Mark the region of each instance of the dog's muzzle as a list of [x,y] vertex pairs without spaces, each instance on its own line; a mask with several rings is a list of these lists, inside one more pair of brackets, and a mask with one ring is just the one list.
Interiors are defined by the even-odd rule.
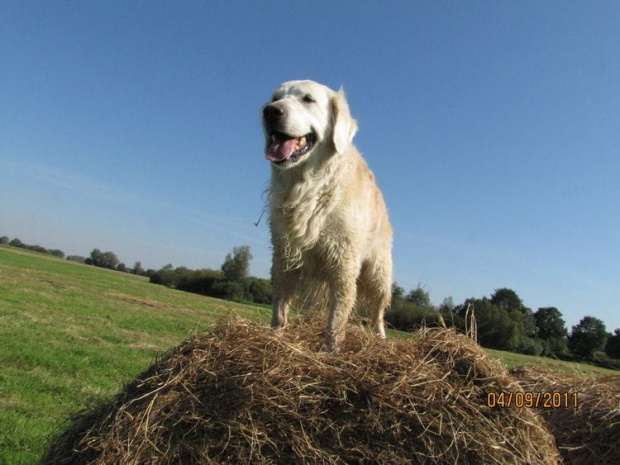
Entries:
[[300,136],[292,136],[276,129],[282,127],[286,117],[286,110],[276,104],[270,104],[263,109],[263,116],[267,138],[266,158],[274,164],[282,166],[294,164],[310,151],[316,142],[316,136],[313,132]]

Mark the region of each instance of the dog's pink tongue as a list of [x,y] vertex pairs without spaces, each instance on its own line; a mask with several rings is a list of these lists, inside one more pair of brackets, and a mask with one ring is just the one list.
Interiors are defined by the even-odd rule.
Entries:
[[283,141],[279,140],[274,141],[267,149],[266,157],[269,161],[274,162],[278,162],[283,161],[287,159],[294,153],[297,148],[298,144],[298,139],[288,139]]

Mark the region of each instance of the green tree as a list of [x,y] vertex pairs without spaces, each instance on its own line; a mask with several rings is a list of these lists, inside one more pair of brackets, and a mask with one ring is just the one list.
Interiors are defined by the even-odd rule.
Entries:
[[59,258],[65,258],[65,254],[62,250],[56,249],[48,249],[47,252],[49,254],[55,256]]
[[410,291],[407,295],[405,299],[406,300],[424,308],[432,308],[432,305],[430,299],[429,293],[424,290],[423,288],[418,285],[418,287]]
[[248,292],[248,299],[255,303],[268,304],[272,304],[272,288],[271,283],[269,280],[252,277],[248,278],[247,294]]
[[438,310],[445,313],[453,312],[455,308],[455,306],[452,296],[447,296],[449,297],[444,298],[441,304],[439,305]]
[[9,237],[5,236],[1,236],[3,237],[0,237],[0,244],[4,245],[8,245],[10,241]]
[[146,272],[142,266],[142,265],[141,261],[136,261],[134,264],[133,268],[131,269],[131,273],[136,274],[134,275],[144,276]]
[[572,327],[571,333],[568,338],[568,348],[576,355],[583,358],[592,359],[596,351],[603,350],[605,346],[607,337],[607,333],[605,325],[600,319],[590,316],[586,316],[576,325]]
[[250,247],[246,245],[244,246],[235,247],[232,254],[227,254],[225,261],[221,268],[224,275],[224,281],[243,283],[246,278],[247,278],[249,270],[249,262],[253,257],[250,252]]
[[404,298],[405,293],[405,289],[397,284],[395,281],[392,285],[392,300],[391,298],[392,303],[396,302],[398,300],[403,300]]
[[537,335],[543,339],[558,338],[567,337],[567,330],[561,312],[555,307],[541,307],[533,314],[537,330]]
[[421,306],[407,300],[396,300],[385,314],[385,320],[390,326],[403,331],[410,331],[423,326],[431,327],[440,326],[439,313],[429,308]]
[[26,245],[19,239],[17,238],[13,238],[9,243],[10,246],[14,247],[25,248]]
[[542,342],[534,337],[535,335],[535,326],[533,317],[530,309],[523,307],[523,309],[514,308],[507,311],[517,335],[518,341],[515,351],[521,353],[532,355],[540,355],[543,351],[544,347]]
[[605,352],[608,356],[613,358],[620,359],[620,327],[619,329],[615,329],[614,334],[608,336],[607,342],[605,346]]
[[[203,269],[199,270],[183,272],[178,280],[177,289],[181,290],[209,296],[220,297],[220,295],[214,291],[214,287],[218,282],[222,281],[222,273],[220,270]],[[180,267],[175,272],[177,274],[183,270]]]
[[233,281],[227,281],[225,280],[214,283],[213,288],[214,296],[220,298],[239,302],[244,300],[245,296],[245,290],[243,284],[239,282]]
[[520,335],[519,326],[507,311],[496,306],[487,298],[466,300],[464,304],[458,306],[455,310],[460,317],[465,318],[465,314],[469,304],[473,304],[475,318],[477,323],[478,339],[481,345],[490,348],[515,351],[519,347]]
[[441,325],[441,316],[433,307],[431,303],[429,294],[420,286],[412,290],[405,296],[405,290],[396,283],[392,284],[392,300],[391,305],[385,316],[386,322],[393,327],[405,331],[409,331],[423,326],[432,327]]
[[28,250],[34,251],[40,253],[47,253],[47,249],[39,245],[35,245],[37,244],[33,245],[24,245],[24,249],[25,248]]
[[85,263],[89,265],[96,266],[101,266],[97,264],[102,263],[103,259],[103,252],[102,252],[97,248],[92,250],[88,258],[86,258]]
[[437,309],[444,321],[448,327],[455,327],[463,331],[465,330],[465,323],[463,318],[459,315],[457,313],[458,306],[455,305],[452,296],[447,296],[449,297],[444,298],[442,302]]
[[[491,303],[497,307],[512,314],[511,310],[518,310],[521,314],[521,318],[517,315],[513,314],[512,318],[520,327],[520,338],[529,337],[534,337],[536,333],[536,328],[535,323],[531,309],[527,308],[523,303],[521,299],[516,292],[508,288],[500,288],[495,290],[490,299]],[[527,345],[531,345],[528,341]]]
[[89,259],[87,259],[86,263],[99,267],[111,269],[115,269],[120,262],[118,258],[112,251],[102,252],[98,249],[94,249],[91,253]]
[[507,288],[501,288],[495,290],[493,294],[491,295],[490,302],[497,307],[503,310],[518,309],[522,310],[523,306],[523,302],[522,301],[515,291]]
[[567,351],[567,339],[568,333],[561,312],[555,307],[541,307],[533,315],[536,327],[536,335],[543,341],[544,349],[543,351],[544,355],[564,355]]

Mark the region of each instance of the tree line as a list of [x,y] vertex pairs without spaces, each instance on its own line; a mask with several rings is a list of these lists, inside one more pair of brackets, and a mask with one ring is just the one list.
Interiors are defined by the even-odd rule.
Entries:
[[[392,288],[392,303],[385,316],[386,322],[394,328],[405,331],[412,331],[423,326],[431,327],[440,326],[454,327],[465,332],[470,319],[476,322],[478,342],[484,347],[533,355],[583,360],[620,369],[620,328],[608,334],[605,324],[596,317],[586,316],[568,332],[561,312],[555,307],[541,307],[534,312],[526,306],[514,290],[506,288],[498,288],[488,297],[470,298],[459,304],[454,304],[452,297],[445,298],[439,306],[433,306],[428,292],[420,285],[407,292],[395,282]],[[94,266],[148,277],[151,283],[163,285],[175,289],[238,302],[245,302],[269,305],[272,301],[272,289],[270,280],[249,276],[249,264],[253,257],[249,245],[236,247],[226,257],[219,270],[206,269],[192,270],[182,266],[174,268],[170,263],[158,270],[144,270],[139,260],[131,268],[121,262],[114,252],[94,249],[88,257],[69,255],[65,259]],[[38,245],[28,245],[16,238],[12,240],[2,235],[0,243],[65,258],[64,252],[56,249],[46,249]]]
[[163,285],[180,290],[240,302],[248,302],[260,304],[272,304],[272,289],[270,280],[249,276],[249,264],[252,257],[249,246],[240,246],[234,248],[232,253],[227,254],[224,262],[219,270],[208,269],[192,270],[185,267],[174,268],[169,264],[150,275],[150,282]]
[[23,243],[20,239],[16,238],[12,239],[6,236],[0,236],[0,244],[7,245],[41,253],[52,255],[67,260],[99,267],[146,276],[149,271],[154,274],[155,270],[149,270],[147,271],[143,269],[140,261],[138,261],[130,268],[120,261],[114,252],[109,251],[103,252],[98,249],[94,249],[91,253],[89,257],[85,257],[78,255],[70,255],[66,256],[62,250],[54,249],[47,249],[39,245],[31,245]]
[[61,258],[65,258],[65,254],[62,250],[54,249],[47,249],[41,246],[37,245],[30,245],[23,243],[20,239],[16,238],[12,239],[6,236],[0,236],[0,244],[4,245],[8,245],[33,251],[47,254],[55,256]]
[[141,261],[137,261],[130,267],[121,262],[115,253],[111,251],[105,251],[95,248],[88,257],[77,255],[66,255],[62,250],[48,249],[38,245],[27,245],[17,238],[11,239],[4,235],[0,239],[0,244],[13,246],[41,253],[49,254],[72,261],[102,268],[148,277],[151,283],[160,284],[172,288],[180,290],[238,302],[245,302],[261,304],[271,304],[272,292],[270,280],[249,276],[249,264],[253,257],[248,246],[235,247],[232,252],[227,255],[220,269],[216,270],[206,268],[197,270],[192,270],[183,266],[174,268],[171,263],[158,270],[143,268]]
[[607,332],[604,322],[594,316],[585,316],[568,332],[561,312],[555,307],[541,307],[534,312],[526,306],[514,290],[506,288],[498,288],[488,297],[466,299],[463,303],[455,305],[451,297],[446,298],[438,307],[432,305],[429,294],[419,285],[408,293],[395,283],[392,289],[392,303],[385,316],[386,321],[395,328],[406,331],[410,331],[423,326],[432,327],[444,326],[456,328],[461,331],[466,331],[468,323],[472,327],[470,320],[474,320],[478,341],[483,347],[532,355],[539,355],[564,359],[586,360],[604,366],[620,369],[620,329],[616,329],[613,334]]

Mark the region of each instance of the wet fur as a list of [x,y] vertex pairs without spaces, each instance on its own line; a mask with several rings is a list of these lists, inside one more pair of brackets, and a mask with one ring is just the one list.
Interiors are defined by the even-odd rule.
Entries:
[[[385,338],[383,319],[384,311],[390,302],[392,279],[392,231],[383,197],[376,184],[374,176],[351,141],[357,130],[357,122],[352,118],[343,91],[336,92],[312,81],[293,81],[283,84],[276,92],[273,104],[281,105],[294,122],[291,126],[297,131],[313,130],[317,137],[316,144],[304,159],[285,169],[273,165],[269,193],[270,225],[273,250],[272,276],[274,291],[272,327],[277,328],[285,325],[291,305],[297,293],[326,287],[329,315],[326,333],[326,344],[330,351],[337,352],[349,316],[356,302],[367,304],[375,334]],[[299,104],[304,95],[312,95],[316,105]]]

